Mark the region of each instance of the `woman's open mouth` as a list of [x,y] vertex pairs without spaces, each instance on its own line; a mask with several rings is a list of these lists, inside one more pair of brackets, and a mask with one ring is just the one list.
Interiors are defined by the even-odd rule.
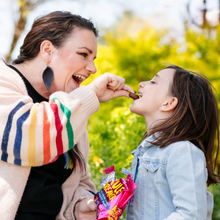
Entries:
[[75,80],[78,85],[80,85],[85,79],[86,81],[86,77],[85,77],[81,75],[74,75],[71,77]]

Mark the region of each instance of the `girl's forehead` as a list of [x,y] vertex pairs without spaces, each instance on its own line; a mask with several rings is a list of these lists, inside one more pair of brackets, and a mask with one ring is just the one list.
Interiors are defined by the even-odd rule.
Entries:
[[158,78],[158,80],[167,81],[172,81],[175,73],[175,70],[173,69],[164,69],[160,71],[153,77]]

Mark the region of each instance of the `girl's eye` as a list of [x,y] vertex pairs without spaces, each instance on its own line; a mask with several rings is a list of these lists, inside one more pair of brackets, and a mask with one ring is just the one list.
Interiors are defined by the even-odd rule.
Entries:
[[88,55],[87,53],[79,53],[80,55],[86,58]]
[[155,84],[155,82],[153,81],[149,81],[153,84]]

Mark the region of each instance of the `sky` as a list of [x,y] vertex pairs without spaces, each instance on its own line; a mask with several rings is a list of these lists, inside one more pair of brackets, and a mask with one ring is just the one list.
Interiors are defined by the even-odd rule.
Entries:
[[[25,35],[30,29],[35,18],[56,10],[63,10],[78,14],[93,21],[97,27],[101,27],[108,28],[115,24],[120,17],[122,17],[124,10],[131,10],[138,16],[147,19],[151,24],[157,28],[169,28],[173,34],[181,35],[183,31],[183,20],[187,18],[186,4],[190,2],[190,10],[192,15],[198,22],[201,21],[200,10],[203,10],[203,0],[51,0],[44,3],[40,5],[28,15],[27,23],[24,32],[19,41],[12,55],[13,59],[17,57],[19,49],[22,44]],[[19,16],[18,11],[18,6],[15,0],[0,0],[0,57],[4,59],[4,56],[9,50],[12,39],[15,19]],[[218,16],[217,14],[218,2],[220,0],[207,0],[207,8],[210,10],[206,17],[215,24],[216,24]]]

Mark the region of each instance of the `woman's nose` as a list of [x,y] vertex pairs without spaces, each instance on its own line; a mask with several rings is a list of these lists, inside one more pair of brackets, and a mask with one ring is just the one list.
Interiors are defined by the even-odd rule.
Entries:
[[85,69],[91,73],[89,74],[93,74],[96,73],[97,70],[95,65],[94,62],[91,62],[87,64],[85,68],[87,68]]

